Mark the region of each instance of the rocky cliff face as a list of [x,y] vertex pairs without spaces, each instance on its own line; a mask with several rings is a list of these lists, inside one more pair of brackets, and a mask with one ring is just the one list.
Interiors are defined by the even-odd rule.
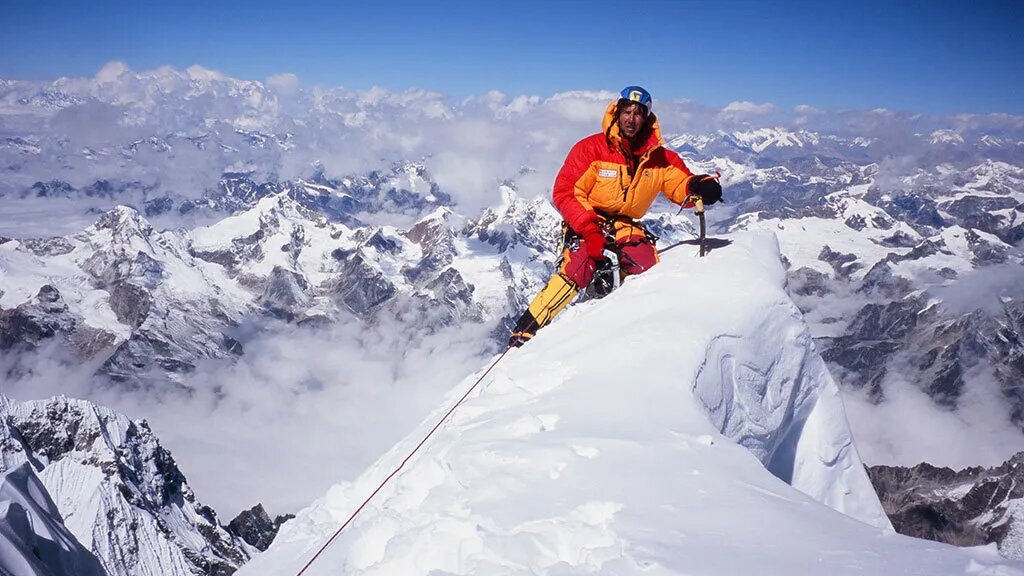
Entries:
[[999,466],[991,468],[972,467],[957,471],[947,468],[940,468],[924,463],[911,467],[885,466],[870,466],[867,471],[894,526],[899,533],[961,546],[970,546],[997,543],[1001,554],[1009,558],[1024,559],[1024,452],[1020,452]]
[[273,541],[282,525],[287,521],[294,518],[294,514],[280,515],[272,520],[260,503],[252,508],[241,513],[227,525],[227,530],[259,551],[265,551]]
[[[93,358],[113,346],[116,338],[114,334],[88,325],[81,316],[71,312],[57,288],[48,284],[43,284],[33,298],[11,309],[0,309],[0,350],[15,356],[18,352],[36,349],[47,341],[59,337],[68,347],[74,359],[83,360]],[[22,369],[15,363],[9,370],[8,376],[16,376]]]

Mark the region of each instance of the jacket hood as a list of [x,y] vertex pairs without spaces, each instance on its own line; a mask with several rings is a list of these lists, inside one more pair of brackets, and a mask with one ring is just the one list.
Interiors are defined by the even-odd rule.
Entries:
[[[611,146],[616,149],[620,146],[622,138],[619,133],[619,128],[616,121],[617,105],[617,101],[613,101],[607,107],[603,118],[602,125],[603,131]],[[661,134],[660,129],[656,115],[652,112],[646,116],[646,121],[643,130],[647,131],[647,138],[636,152],[642,154],[655,147],[664,145],[664,141]]]

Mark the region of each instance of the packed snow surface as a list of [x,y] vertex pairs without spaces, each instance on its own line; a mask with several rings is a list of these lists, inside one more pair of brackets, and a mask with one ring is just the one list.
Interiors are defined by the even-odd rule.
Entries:
[[0,474],[0,573],[4,576],[53,576],[66,574],[80,576],[104,576],[105,572],[100,563],[72,534],[64,525],[59,512],[43,484],[34,473],[30,464],[25,462]]
[[[894,534],[867,479],[849,432],[841,400],[799,313],[786,294],[777,243],[771,234],[748,233],[699,260],[693,246],[681,245],[664,252],[662,265],[630,280],[608,298],[572,307],[524,347],[510,351],[432,438],[304,573],[309,575],[696,574],[1024,574],[1021,566],[999,558],[994,549],[963,550]],[[360,504],[403,459],[477,376],[454,387],[448,402],[353,484],[338,485],[284,526],[271,548],[240,569],[239,576],[296,574]]]

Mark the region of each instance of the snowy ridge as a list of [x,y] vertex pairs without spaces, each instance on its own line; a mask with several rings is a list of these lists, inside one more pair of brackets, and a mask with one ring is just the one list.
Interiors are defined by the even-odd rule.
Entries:
[[0,397],[0,438],[4,471],[30,464],[37,472],[42,485],[49,494],[71,534],[95,555],[110,576],[159,576],[218,573],[228,573],[247,560],[254,550],[236,539],[220,526],[213,511],[198,501],[168,452],[161,447],[145,422],[133,422],[126,417],[86,401],[63,398],[20,403]]
[[[1024,574],[991,550],[966,551],[894,535],[869,483],[846,424],[842,404],[795,306],[786,295],[777,244],[767,235],[746,234],[702,261],[685,245],[666,252],[660,267],[631,280],[607,299],[571,308],[524,348],[512,351],[421,451],[316,562],[306,574],[835,574]],[[358,505],[402,459],[448,407],[447,403],[352,485],[339,485],[285,525],[269,550],[242,568],[240,576],[296,573]],[[468,388],[475,375],[452,390],[449,404]],[[680,298],[699,286],[699,304]]]

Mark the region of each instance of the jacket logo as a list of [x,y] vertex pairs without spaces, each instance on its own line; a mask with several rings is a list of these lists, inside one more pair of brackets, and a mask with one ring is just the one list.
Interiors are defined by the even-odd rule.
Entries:
[[599,177],[610,178],[614,178],[618,176],[618,171],[611,169],[599,169]]

